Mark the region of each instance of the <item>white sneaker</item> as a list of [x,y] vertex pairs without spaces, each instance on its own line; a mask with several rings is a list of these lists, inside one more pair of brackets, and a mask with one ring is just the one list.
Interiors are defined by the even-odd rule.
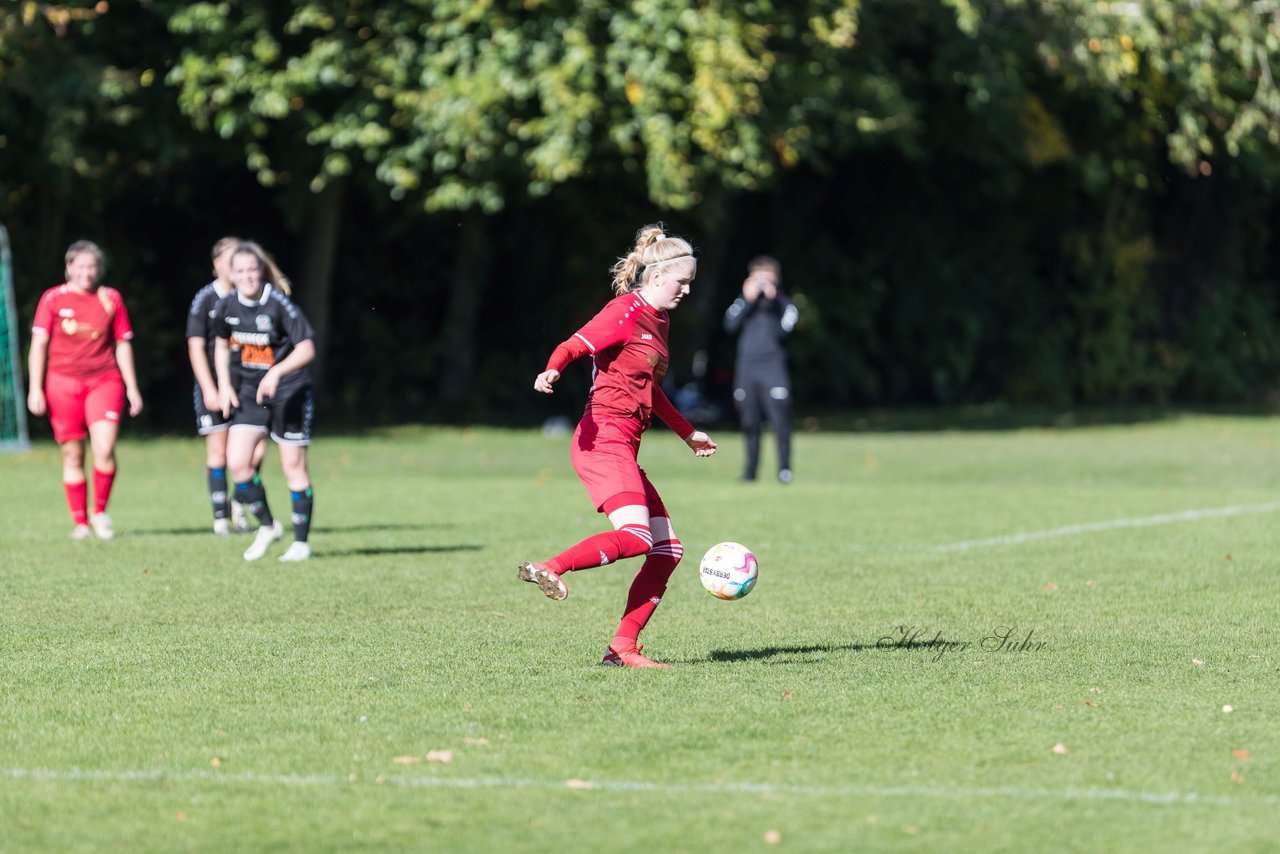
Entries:
[[231,528],[238,533],[249,533],[251,529],[244,507],[240,502],[230,501],[231,519]]
[[228,536],[230,532],[230,528],[229,521],[225,518],[214,519],[213,526],[213,531],[215,535],[222,536]]
[[71,540],[84,540],[92,537],[92,530],[87,524],[76,524],[70,534]]
[[253,542],[243,554],[244,561],[254,561],[262,558],[272,543],[282,538],[283,530],[281,523],[277,520],[270,526],[263,526],[259,528],[255,535]]
[[114,534],[112,521],[106,512],[92,514],[89,519],[89,523],[93,531],[100,539],[109,540],[113,538]]
[[296,562],[308,560],[312,557],[312,551],[309,543],[305,542],[295,541],[289,547],[285,553],[277,559],[281,562]]

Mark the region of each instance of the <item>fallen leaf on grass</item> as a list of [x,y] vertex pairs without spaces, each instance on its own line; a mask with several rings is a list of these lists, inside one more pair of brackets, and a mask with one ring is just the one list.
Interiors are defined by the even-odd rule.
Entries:
[[571,789],[590,789],[594,787],[590,781],[574,778],[576,779],[570,779],[566,781],[566,786]]
[[1049,582],[1045,584],[1043,589],[1046,591],[1055,591],[1058,589],[1058,585],[1053,582]]
[[1099,703],[1087,699],[1083,701],[1083,705],[1095,708],[1099,707]]
[[785,690],[781,695],[783,699],[791,699],[793,695],[791,691]]
[[781,840],[781,835],[779,831],[770,829],[764,833],[763,840],[765,844],[778,844]]
[[479,737],[464,737],[464,744],[471,746],[479,746],[486,745],[490,743],[487,738]]
[[426,761],[431,762],[449,763],[453,761],[454,755],[451,750],[429,750],[425,756]]
[[1050,749],[1052,753],[1063,755],[1070,753],[1068,749],[1062,742],[1056,742]]
[[1245,777],[1238,772],[1233,770],[1231,773],[1230,778],[1231,782],[1235,784],[1241,784],[1245,781]]
[[1090,588],[1094,587],[1095,582],[1092,580],[1086,580],[1084,584],[1086,588]]
[[1232,756],[1237,759],[1243,761],[1249,761],[1251,757],[1248,751],[1244,749],[1237,749],[1232,751]]
[[1199,666],[1203,666],[1204,663],[1202,659],[1194,658],[1190,661],[1192,661],[1193,665]]
[[185,812],[180,810],[176,813],[174,817],[179,822],[185,822],[188,820],[188,816]]
[[215,756],[210,760],[210,765],[215,768],[221,767],[222,761],[219,757]]
[[1232,556],[1228,553],[1226,553],[1223,557],[1224,562],[1225,561],[1230,561],[1232,560]]
[[401,755],[393,758],[393,763],[403,765],[415,764],[423,760],[419,757],[410,755]]

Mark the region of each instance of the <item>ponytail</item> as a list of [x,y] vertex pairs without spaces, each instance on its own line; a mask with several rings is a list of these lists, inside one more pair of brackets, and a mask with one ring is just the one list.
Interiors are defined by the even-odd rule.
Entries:
[[620,296],[630,292],[642,285],[649,269],[657,264],[682,257],[693,257],[693,247],[682,238],[667,236],[661,223],[660,223],[644,226],[637,232],[632,250],[616,262],[611,269],[614,293]]
[[272,257],[264,252],[263,256],[263,260],[269,274],[267,279],[274,286],[280,290],[287,296],[292,296],[291,281],[283,272]]

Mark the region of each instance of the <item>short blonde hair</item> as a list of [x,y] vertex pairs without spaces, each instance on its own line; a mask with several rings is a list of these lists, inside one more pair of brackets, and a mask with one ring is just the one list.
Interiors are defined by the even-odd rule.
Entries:
[[87,253],[94,255],[98,263],[100,276],[105,269],[106,263],[105,254],[96,243],[86,240],[79,240],[72,243],[65,252],[64,261],[68,268],[72,262],[78,255]]
[[611,269],[615,294],[620,295],[628,293],[644,283],[655,265],[683,257],[694,257],[694,248],[683,238],[667,235],[662,224],[658,223],[645,226],[638,230],[633,247],[627,255],[619,259]]

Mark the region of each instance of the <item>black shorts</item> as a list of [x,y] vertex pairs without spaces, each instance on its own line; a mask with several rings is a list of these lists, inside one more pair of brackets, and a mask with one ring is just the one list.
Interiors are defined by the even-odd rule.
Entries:
[[196,427],[198,434],[203,436],[226,431],[230,424],[230,420],[223,417],[220,411],[210,411],[205,407],[204,398],[200,387],[198,383],[194,385],[193,400],[196,419]]
[[278,444],[287,445],[306,446],[310,444],[314,409],[313,390],[310,384],[290,389],[278,390],[277,396],[260,405],[256,400],[257,386],[241,385],[239,396],[240,405],[233,414],[230,423],[232,427],[251,428],[270,433],[271,438]]

